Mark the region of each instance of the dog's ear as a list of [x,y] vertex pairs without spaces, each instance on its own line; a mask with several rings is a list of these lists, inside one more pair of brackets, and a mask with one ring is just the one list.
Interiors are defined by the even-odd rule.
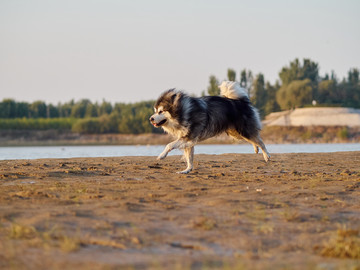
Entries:
[[173,104],[177,96],[177,93],[175,93],[171,96],[171,100]]

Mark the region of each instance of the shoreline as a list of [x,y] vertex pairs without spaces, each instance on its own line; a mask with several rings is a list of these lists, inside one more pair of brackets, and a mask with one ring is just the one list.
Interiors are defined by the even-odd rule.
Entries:
[[[84,145],[76,146],[24,146],[0,147],[0,160],[32,160],[52,158],[52,159],[73,158],[110,158],[115,157],[119,158],[136,157],[143,157],[156,158],[163,150],[165,145],[115,145],[92,145],[88,146]],[[353,152],[360,151],[360,143],[339,143],[330,144],[268,144],[266,146],[270,154],[309,153],[326,153],[331,154],[341,152]],[[251,144],[245,144],[219,144],[215,145],[203,144],[198,144],[195,148],[195,155],[209,155],[218,156],[232,154],[254,154]],[[169,156],[183,156],[181,149],[170,152]]]
[[360,152],[346,152],[307,154],[273,154],[270,163],[263,162],[262,155],[249,154],[195,155],[195,170],[186,176],[174,173],[185,168],[185,164],[176,156],[171,156],[162,161],[147,157],[77,158],[0,161],[0,267],[16,269],[30,268],[53,269],[67,268],[88,269],[138,268],[155,269],[193,269],[195,264],[200,269],[211,267],[215,269],[231,268],[258,269],[316,269],[326,265],[335,269],[356,269],[360,267],[360,226],[360,168]]

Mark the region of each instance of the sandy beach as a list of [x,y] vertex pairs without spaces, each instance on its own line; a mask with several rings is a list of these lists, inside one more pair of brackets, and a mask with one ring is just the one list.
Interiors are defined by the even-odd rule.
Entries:
[[265,163],[261,154],[195,155],[195,171],[187,175],[181,175],[174,173],[186,167],[178,155],[158,162],[155,157],[129,157],[0,161],[0,269],[360,269],[360,152],[342,152],[327,154],[273,154],[271,162]]

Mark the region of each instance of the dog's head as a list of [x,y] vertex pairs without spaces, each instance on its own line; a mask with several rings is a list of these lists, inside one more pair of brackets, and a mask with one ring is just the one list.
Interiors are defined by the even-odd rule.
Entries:
[[170,89],[162,94],[158,99],[155,104],[154,109],[155,113],[150,117],[150,122],[156,127],[166,127],[174,118],[176,113],[178,100],[181,94],[176,90],[174,89]]

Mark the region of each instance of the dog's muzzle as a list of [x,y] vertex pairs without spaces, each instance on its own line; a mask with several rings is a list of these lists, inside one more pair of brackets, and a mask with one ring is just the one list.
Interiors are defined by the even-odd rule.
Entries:
[[152,125],[156,127],[159,127],[166,123],[167,119],[164,119],[158,123],[156,123],[155,119],[152,115],[152,117],[149,118],[151,119],[149,119]]

